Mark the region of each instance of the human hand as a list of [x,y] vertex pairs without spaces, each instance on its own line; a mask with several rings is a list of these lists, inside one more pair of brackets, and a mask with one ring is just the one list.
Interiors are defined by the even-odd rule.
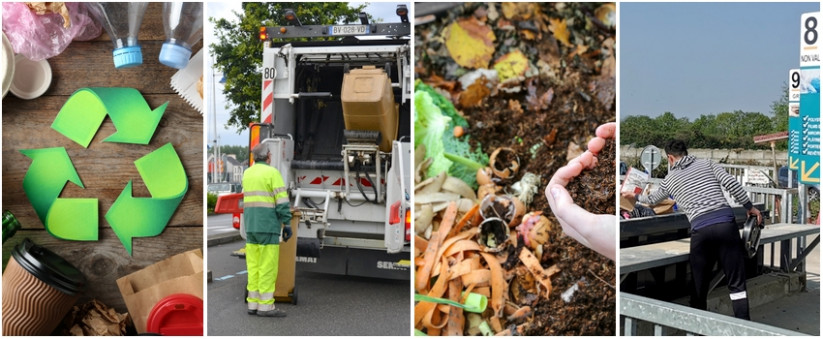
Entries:
[[283,242],[286,242],[291,238],[292,234],[292,230],[290,226],[287,226],[283,228]]
[[596,130],[596,137],[589,141],[588,145],[588,150],[594,154],[594,155],[598,155],[605,145],[607,139],[614,139],[616,131],[616,123],[607,123],[599,126]]
[[563,228],[564,232],[579,242],[612,260],[616,257],[615,241],[616,233],[615,225],[617,220],[616,215],[599,215],[588,212],[574,203],[569,193],[565,187],[571,180],[582,172],[584,168],[591,167],[595,160],[593,155],[588,151],[558,170],[551,179],[545,190],[545,194],[552,210]]
[[588,212],[574,203],[565,186],[585,169],[593,169],[597,163],[596,155],[605,147],[606,139],[614,138],[617,123],[608,123],[598,127],[596,131],[596,137],[588,143],[588,150],[562,167],[554,174],[545,190],[545,194],[552,210],[563,228],[564,232],[579,242],[612,260],[616,258],[616,230],[615,225],[618,218],[614,215],[599,215]]
[[762,217],[761,213],[757,208],[753,206],[747,212],[747,216],[755,215],[757,218],[757,225],[761,225],[762,223]]

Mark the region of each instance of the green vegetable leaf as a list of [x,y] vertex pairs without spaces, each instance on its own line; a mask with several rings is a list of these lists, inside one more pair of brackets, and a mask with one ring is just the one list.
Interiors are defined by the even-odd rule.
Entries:
[[449,122],[451,118],[442,115],[440,109],[433,104],[431,96],[427,93],[422,91],[415,91],[415,122],[414,120],[415,147],[420,144],[424,144],[427,158],[432,158],[432,162],[428,169],[427,174],[429,177],[436,176],[439,172],[447,171],[452,164],[452,162],[443,156],[444,151],[443,138]]
[[[429,168],[427,175],[434,176],[445,170],[448,174],[464,181],[473,188],[477,188],[476,171],[488,164],[489,158],[478,145],[473,151],[468,141],[470,137],[468,133],[460,137],[456,137],[451,133],[446,132],[453,130],[457,125],[467,129],[469,123],[456,110],[451,102],[429,86],[417,81],[415,91],[415,143],[423,142],[427,149],[427,157],[433,158],[433,164]],[[435,116],[435,112],[446,121],[440,120]],[[439,137],[441,144],[437,145],[435,139]],[[428,121],[437,121],[437,124],[433,125]],[[418,105],[418,93],[421,97]],[[435,153],[431,147],[435,147]],[[445,123],[445,127],[440,126]],[[437,130],[431,128],[435,126]],[[425,142],[422,138],[426,138]]]

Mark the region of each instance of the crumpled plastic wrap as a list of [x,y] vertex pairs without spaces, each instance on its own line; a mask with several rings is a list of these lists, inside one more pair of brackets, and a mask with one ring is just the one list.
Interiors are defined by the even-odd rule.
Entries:
[[63,52],[73,40],[85,41],[97,38],[102,33],[102,27],[100,23],[94,21],[83,3],[64,3],[65,7],[51,3],[38,3],[4,2],[2,6],[3,30],[10,42],[15,53],[21,54],[33,61],[37,61],[53,57]]
[[115,309],[111,308],[96,300],[92,300],[82,305],[75,305],[69,313],[64,318],[57,332],[61,335],[84,336],[118,336],[127,335],[131,321],[128,313],[117,313]]

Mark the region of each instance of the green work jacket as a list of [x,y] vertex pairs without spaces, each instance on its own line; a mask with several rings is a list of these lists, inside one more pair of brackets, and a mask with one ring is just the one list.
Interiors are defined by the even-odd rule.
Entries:
[[288,192],[285,186],[280,172],[276,169],[263,162],[259,162],[245,170],[242,181],[243,190],[244,216],[246,239],[248,243],[268,245],[269,244],[279,244],[279,237],[281,233],[281,225],[289,223],[292,217],[289,206]]

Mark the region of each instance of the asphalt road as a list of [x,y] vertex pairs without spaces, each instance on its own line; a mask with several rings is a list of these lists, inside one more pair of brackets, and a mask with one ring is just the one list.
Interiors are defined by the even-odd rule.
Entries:
[[215,214],[207,216],[207,233],[208,239],[233,234],[237,234],[238,231],[232,227],[232,214]]
[[233,336],[256,335],[279,336],[309,335],[316,336],[360,336],[369,335],[392,336],[411,336],[411,285],[409,280],[402,281],[330,275],[298,271],[296,277],[297,305],[277,303],[277,307],[287,312],[287,318],[265,318],[247,314],[244,299],[246,279],[244,260],[229,254],[245,245],[242,240],[208,247],[207,260],[213,279],[208,285],[208,305],[207,334]]

